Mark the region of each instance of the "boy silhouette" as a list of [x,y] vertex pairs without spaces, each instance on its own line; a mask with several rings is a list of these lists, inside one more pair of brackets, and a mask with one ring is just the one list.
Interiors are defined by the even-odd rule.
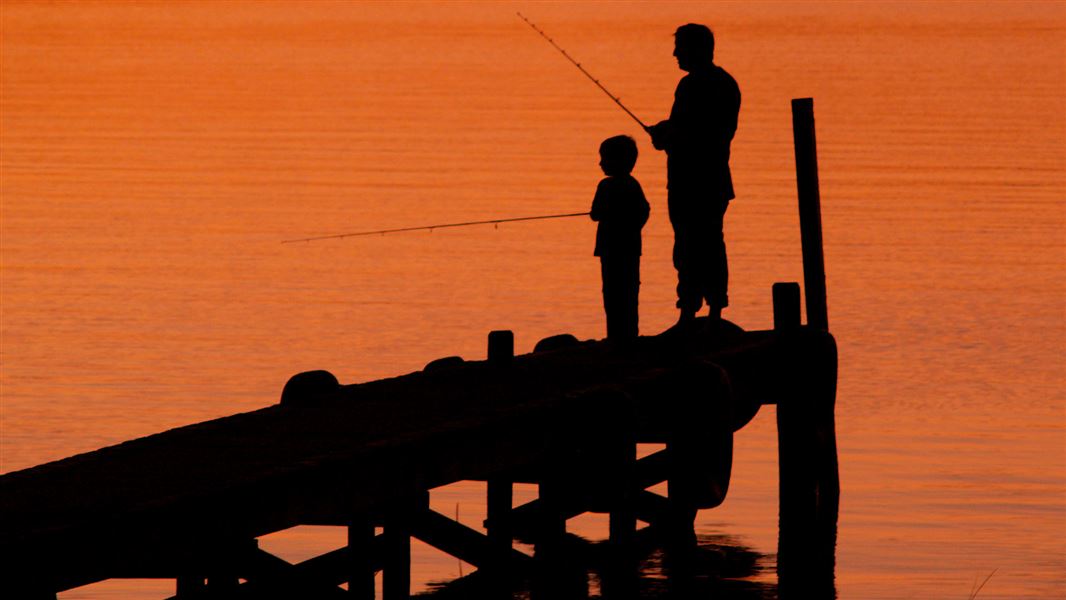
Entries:
[[638,336],[638,297],[640,281],[639,269],[642,250],[641,231],[649,216],[650,208],[640,184],[631,174],[637,158],[637,145],[630,136],[621,135],[606,139],[600,146],[600,166],[606,177],[599,182],[590,211],[591,220],[598,222],[594,255],[600,257],[604,308],[606,315],[608,339],[630,339]]

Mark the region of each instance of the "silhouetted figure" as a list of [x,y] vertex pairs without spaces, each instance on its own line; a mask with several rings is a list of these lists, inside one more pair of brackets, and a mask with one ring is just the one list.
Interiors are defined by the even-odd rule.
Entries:
[[639,182],[631,174],[637,158],[637,145],[629,136],[616,136],[607,139],[600,146],[600,166],[606,176],[598,185],[591,209],[591,218],[599,223],[596,236],[595,255],[601,260],[602,289],[607,325],[607,339],[635,338],[638,334],[638,300],[640,280],[639,269],[642,250],[641,231],[649,216],[650,208]]
[[719,319],[723,308],[728,306],[728,270],[723,231],[723,220],[729,201],[735,197],[729,165],[730,145],[736,130],[741,98],[739,88],[733,77],[714,63],[714,35],[705,25],[687,24],[676,29],[674,54],[680,69],[689,73],[679,81],[669,119],[649,128],[654,147],[667,153],[669,215],[675,234],[673,261],[678,274],[677,305],[681,312],[679,323],[690,322],[706,300],[711,318]]

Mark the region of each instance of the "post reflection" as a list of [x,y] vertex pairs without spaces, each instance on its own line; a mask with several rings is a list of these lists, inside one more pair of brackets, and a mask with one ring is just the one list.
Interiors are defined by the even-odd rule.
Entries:
[[[830,547],[828,561],[813,561],[806,567],[824,569],[820,573],[789,570],[780,583],[773,581],[774,555],[758,552],[728,535],[698,535],[695,546],[686,549],[663,547],[661,541],[639,540],[632,553],[621,555],[606,543],[592,543],[569,534],[565,542],[538,557],[538,567],[530,577],[514,580],[505,586],[476,572],[461,579],[431,585],[424,597],[439,600],[448,600],[454,598],[496,600],[503,598],[528,598],[532,600],[581,600],[599,598],[614,600],[661,599],[769,600],[785,597],[786,581],[791,598],[835,598],[832,569],[834,561]],[[790,568],[799,568],[799,562],[789,562]]]

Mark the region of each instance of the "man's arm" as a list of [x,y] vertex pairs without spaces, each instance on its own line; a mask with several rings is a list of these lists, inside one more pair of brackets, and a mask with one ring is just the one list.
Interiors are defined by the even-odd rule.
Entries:
[[672,123],[668,120],[663,120],[657,124],[649,127],[647,131],[650,134],[653,147],[657,150],[669,152],[671,144],[672,132]]

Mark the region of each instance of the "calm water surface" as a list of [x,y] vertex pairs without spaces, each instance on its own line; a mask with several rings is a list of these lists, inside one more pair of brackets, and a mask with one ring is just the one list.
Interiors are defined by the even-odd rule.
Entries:
[[[444,354],[483,357],[486,331],[511,328],[523,353],[542,337],[566,331],[583,338],[603,337],[593,223],[578,219],[289,245],[283,239],[348,231],[586,210],[599,177],[596,150],[602,138],[625,132],[637,137],[642,155],[635,172],[654,207],[645,234],[641,319],[645,334],[665,329],[675,317],[664,161],[629,119],[513,14],[519,9],[541,24],[647,122],[666,116],[679,73],[671,56],[673,28],[688,21],[710,23],[718,35],[718,62],[738,78],[745,98],[732,162],[738,195],[727,216],[733,303],[727,316],[749,330],[771,326],[770,284],[801,279],[789,99],[815,97],[831,326],[841,349],[838,427],[843,490],[836,572],[840,598],[962,598],[994,570],[979,598],[1066,598],[1066,241],[1066,5],[1059,3],[666,4],[50,3],[4,2],[2,20],[2,372],[2,471],[16,470],[179,425],[270,405],[295,372],[323,367],[348,383],[407,373]],[[758,581],[772,585],[776,532],[776,436],[771,407],[738,435],[733,488],[724,507],[699,515],[699,531],[763,555]],[[341,542],[337,531],[302,529],[265,539],[264,546],[294,560]],[[436,508],[476,527],[483,513],[478,486],[461,485],[433,493]],[[62,594],[63,598],[157,598],[173,592],[170,582],[115,582]],[[417,586],[471,569],[416,545]],[[592,538],[603,535],[603,524],[589,518],[571,529]]]

